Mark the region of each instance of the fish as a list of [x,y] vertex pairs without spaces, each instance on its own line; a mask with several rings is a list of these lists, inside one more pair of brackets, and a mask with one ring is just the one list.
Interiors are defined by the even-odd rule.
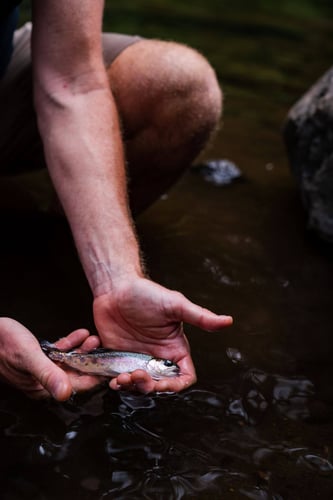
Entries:
[[138,369],[143,369],[155,380],[159,380],[166,377],[175,377],[180,375],[180,369],[178,365],[169,359],[156,358],[151,355],[143,353],[126,351],[119,351],[102,348],[98,348],[88,352],[79,352],[74,350],[68,351],[64,351],[57,348],[51,343],[47,341],[40,341],[40,346],[43,351],[51,360],[62,363],[66,366],[76,370],[76,371],[92,375],[111,377],[115,377],[122,373],[130,373]]

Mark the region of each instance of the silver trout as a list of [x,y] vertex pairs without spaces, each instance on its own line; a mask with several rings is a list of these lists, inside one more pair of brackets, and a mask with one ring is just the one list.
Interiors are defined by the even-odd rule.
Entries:
[[63,351],[58,349],[52,344],[46,341],[41,341],[40,344],[42,349],[47,356],[54,361],[62,363],[67,366],[80,372],[100,376],[115,377],[122,373],[129,373],[138,369],[142,369],[149,373],[154,380],[159,380],[165,377],[174,377],[180,375],[180,369],[178,365],[171,360],[156,358],[150,355],[142,353],[122,351],[117,351],[101,348],[96,349],[92,351],[84,353],[73,350],[71,351]]

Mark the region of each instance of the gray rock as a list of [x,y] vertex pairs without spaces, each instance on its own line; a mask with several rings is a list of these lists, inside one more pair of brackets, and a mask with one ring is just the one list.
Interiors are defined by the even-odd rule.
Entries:
[[232,161],[225,159],[217,159],[213,160],[209,160],[205,162],[193,166],[192,169],[195,173],[199,173],[207,182],[211,182],[217,186],[221,186],[230,184],[243,175],[240,170]]
[[320,79],[316,82],[300,100],[289,111],[284,129],[284,137],[286,145],[291,169],[297,179],[302,195],[303,202],[308,215],[308,222],[309,228],[315,231],[322,238],[333,243],[333,67]]

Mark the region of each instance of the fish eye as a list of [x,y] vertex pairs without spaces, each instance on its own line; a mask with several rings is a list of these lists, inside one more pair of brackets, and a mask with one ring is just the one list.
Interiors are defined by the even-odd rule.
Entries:
[[170,360],[164,360],[164,365],[167,367],[171,367],[173,364],[174,363]]

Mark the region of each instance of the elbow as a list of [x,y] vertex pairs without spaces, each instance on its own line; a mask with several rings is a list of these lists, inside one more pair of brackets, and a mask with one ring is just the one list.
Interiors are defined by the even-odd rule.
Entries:
[[100,91],[106,91],[110,92],[110,89],[106,72],[103,68],[99,70],[88,70],[84,72],[80,72],[73,75],[49,76],[44,76],[34,75],[34,105],[38,119],[50,113],[65,111],[75,106],[75,102],[79,102],[87,96]]

